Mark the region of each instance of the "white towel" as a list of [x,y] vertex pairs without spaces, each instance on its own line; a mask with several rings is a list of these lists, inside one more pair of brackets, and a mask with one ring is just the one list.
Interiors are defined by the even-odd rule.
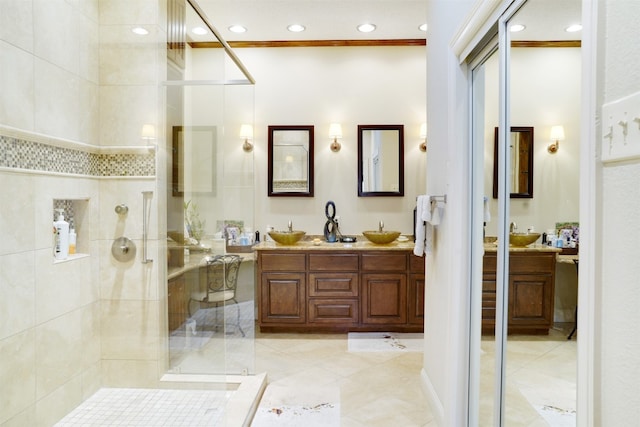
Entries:
[[444,203],[445,202],[439,202],[434,201],[431,203],[431,207],[432,211],[431,214],[431,218],[429,222],[431,225],[436,226],[440,224],[442,213],[443,215]]
[[417,256],[423,256],[425,248],[425,226],[423,218],[424,208],[428,204],[425,204],[425,197],[428,202],[429,198],[425,195],[421,195],[423,196],[418,196],[416,208],[415,234],[414,253]]
[[491,220],[491,213],[490,213],[488,197],[486,196],[484,196],[484,215],[483,213],[484,219],[484,223],[490,222]]
[[[429,195],[425,195],[423,196],[422,197],[422,215],[420,216],[422,220],[427,222],[431,221],[432,211],[431,203],[432,197]],[[419,197],[418,203],[420,203],[420,199]]]
[[433,249],[434,227],[431,223],[426,223],[425,229],[425,233],[424,252],[427,253],[431,253]]

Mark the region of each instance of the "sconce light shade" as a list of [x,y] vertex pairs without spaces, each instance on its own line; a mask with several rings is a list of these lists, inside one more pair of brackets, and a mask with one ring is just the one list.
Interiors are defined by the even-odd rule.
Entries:
[[341,144],[337,140],[342,138],[342,131],[341,124],[337,123],[331,123],[329,130],[329,135],[333,140],[330,147],[333,152],[338,152],[341,148]]
[[240,137],[243,141],[243,150],[246,152],[251,152],[253,149],[253,144],[250,142],[253,138],[253,129],[252,125],[248,124],[242,124],[240,130]]
[[565,139],[564,127],[561,125],[556,125],[551,127],[550,135],[550,139],[554,142],[547,147],[548,152],[553,154],[556,153],[559,148],[559,142]]
[[426,123],[422,123],[420,129],[420,139],[422,139],[422,141],[419,146],[420,151],[425,152],[426,152],[427,147],[426,146],[427,128],[427,124]]
[[155,126],[152,124],[144,124],[141,131],[141,138],[146,141],[150,141],[155,139]]

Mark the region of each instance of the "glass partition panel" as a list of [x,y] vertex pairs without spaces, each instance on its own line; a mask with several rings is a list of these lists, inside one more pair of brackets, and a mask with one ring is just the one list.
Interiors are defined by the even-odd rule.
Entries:
[[[254,89],[251,76],[238,64],[237,59],[215,35],[215,29],[203,19],[195,2],[187,1],[183,24],[176,25],[178,36],[182,30],[184,43],[170,41],[166,85],[167,107],[167,178],[168,282],[168,330],[169,372],[184,374],[254,374],[254,330],[255,308],[254,258],[252,250],[254,222],[254,162],[252,150],[246,148],[251,136],[245,135],[241,138],[241,128],[253,127],[254,118]],[[195,36],[190,29],[197,26],[206,30],[207,34]]]

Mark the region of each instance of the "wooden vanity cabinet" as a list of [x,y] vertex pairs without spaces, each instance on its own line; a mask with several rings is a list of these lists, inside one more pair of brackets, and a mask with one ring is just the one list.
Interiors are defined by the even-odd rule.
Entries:
[[[556,252],[510,252],[510,260],[508,310],[508,334],[548,334],[549,329],[553,326]],[[495,333],[496,295],[496,252],[488,252],[484,254],[483,265],[482,320],[482,327],[483,333],[491,334]]]
[[260,326],[262,331],[321,331],[325,332],[352,331],[374,331],[419,332],[423,331],[424,283],[424,259],[413,256],[409,251],[367,251],[327,250],[315,251],[269,250],[258,252],[258,273],[261,285],[260,294]]

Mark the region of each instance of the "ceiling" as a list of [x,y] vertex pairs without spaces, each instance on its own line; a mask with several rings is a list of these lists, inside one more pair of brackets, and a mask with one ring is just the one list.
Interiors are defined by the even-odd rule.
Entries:
[[[427,0],[196,0],[212,23],[226,41],[287,41],[310,40],[379,40],[428,38],[428,34],[418,29],[420,25],[428,21],[426,14]],[[580,22],[581,0],[529,0],[513,19],[528,26],[524,32],[514,34],[514,40],[580,40],[580,33],[565,33],[564,28],[571,24]],[[369,33],[358,33],[356,26],[362,23],[372,23],[376,25],[376,31]],[[291,33],[285,28],[294,22],[306,26],[306,31],[299,33]],[[240,34],[230,32],[227,27],[238,23],[248,28],[247,32]]]

